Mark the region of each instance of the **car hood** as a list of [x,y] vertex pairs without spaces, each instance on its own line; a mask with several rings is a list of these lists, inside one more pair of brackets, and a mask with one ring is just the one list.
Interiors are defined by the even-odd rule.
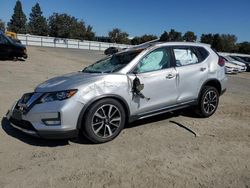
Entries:
[[26,48],[23,44],[13,41],[13,45],[19,48],[24,49]]
[[69,89],[76,89],[80,87],[82,85],[88,83],[88,82],[97,80],[99,78],[105,76],[102,74],[84,73],[80,71],[78,72],[76,72],[60,76],[50,79],[42,83],[36,87],[35,92],[48,92],[61,91]]
[[233,61],[231,62],[240,66],[245,66],[245,64],[241,62],[237,61]]
[[226,62],[225,65],[227,67],[235,68],[239,68],[239,66],[232,63]]

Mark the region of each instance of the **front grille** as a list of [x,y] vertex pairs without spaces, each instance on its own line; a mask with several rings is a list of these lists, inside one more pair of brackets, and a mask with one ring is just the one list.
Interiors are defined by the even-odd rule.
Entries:
[[11,117],[9,121],[16,126],[26,130],[35,131],[37,130],[33,127],[33,125],[28,121],[22,120],[18,120]]
[[20,100],[18,102],[15,107],[15,109],[19,110],[20,111],[24,114],[28,113],[29,110],[36,104],[39,99],[43,94],[44,93],[38,93],[34,92],[36,93],[28,93],[24,94]]

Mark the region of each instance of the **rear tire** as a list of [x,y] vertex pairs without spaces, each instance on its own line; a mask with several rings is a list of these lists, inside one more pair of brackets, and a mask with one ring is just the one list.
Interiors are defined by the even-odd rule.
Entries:
[[219,94],[216,88],[211,86],[204,86],[204,87],[201,92],[200,98],[199,99],[199,103],[197,107],[197,112],[200,117],[205,117],[203,118],[209,117],[214,114],[218,106],[219,100]]
[[112,140],[117,136],[118,136],[122,129],[124,128],[126,116],[125,111],[123,107],[117,100],[109,98],[105,99],[103,99],[94,103],[88,110],[84,117],[84,121],[83,128],[82,130],[84,135],[91,141],[94,143],[104,143]]

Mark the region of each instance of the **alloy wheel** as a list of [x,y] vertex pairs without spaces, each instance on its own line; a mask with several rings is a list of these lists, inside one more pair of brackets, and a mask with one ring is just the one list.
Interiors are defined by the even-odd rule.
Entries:
[[218,102],[218,97],[216,92],[212,90],[211,90],[207,92],[204,98],[203,105],[204,110],[207,114],[211,114],[212,113],[216,110]]
[[121,124],[122,119],[121,114],[121,113],[118,108],[114,105],[110,104],[105,104],[107,105],[102,105],[101,107],[97,109],[93,116],[92,121],[92,126],[91,124],[94,133],[99,137],[104,138],[108,138],[112,136],[117,130]]

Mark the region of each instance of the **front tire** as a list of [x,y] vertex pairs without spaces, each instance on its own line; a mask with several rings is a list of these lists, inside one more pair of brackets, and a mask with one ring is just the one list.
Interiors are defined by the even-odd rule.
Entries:
[[206,86],[202,89],[201,93],[198,106],[197,107],[198,115],[202,117],[209,117],[214,114],[218,106],[219,100],[219,94],[216,88],[211,86]]
[[123,107],[117,100],[109,98],[105,99],[103,99],[93,104],[88,110],[84,118],[83,133],[88,139],[94,143],[102,143],[110,141],[119,135],[119,134],[124,127],[125,123],[126,116],[125,111]]

